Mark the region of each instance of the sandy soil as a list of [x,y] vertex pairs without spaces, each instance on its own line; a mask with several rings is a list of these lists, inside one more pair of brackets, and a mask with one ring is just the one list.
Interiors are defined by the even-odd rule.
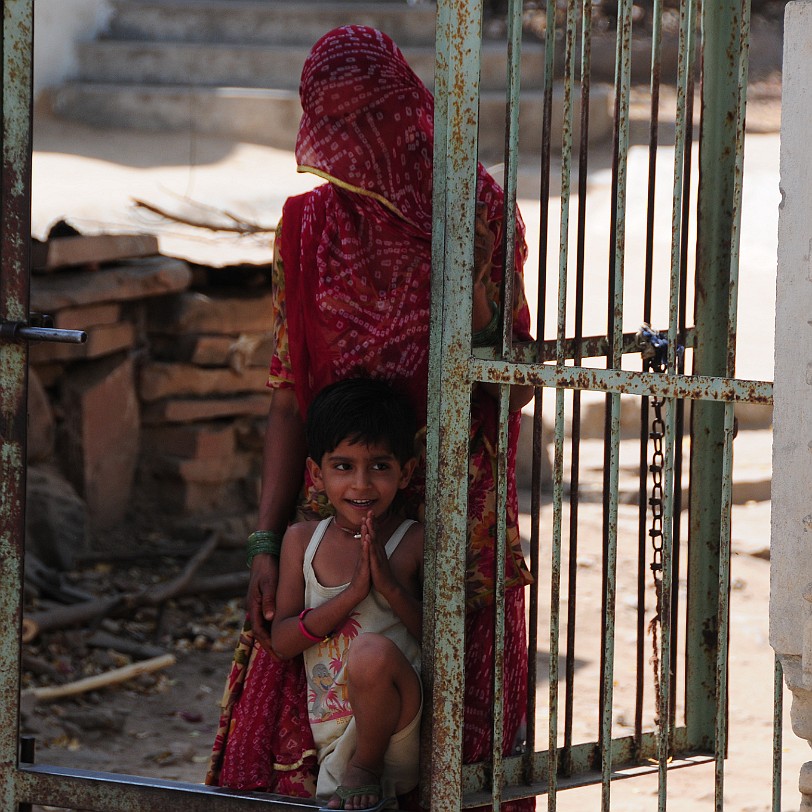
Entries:
[[[37,737],[37,762],[194,782],[202,781],[217,721],[218,705],[241,613],[239,598],[228,601],[197,598],[177,600],[163,626],[173,631],[160,642],[175,651],[177,663],[164,672],[69,700],[24,706],[23,730]],[[731,611],[730,688],[730,752],[726,763],[724,808],[730,812],[762,812],[770,809],[773,696],[773,655],[768,643],[769,560],[769,500],[759,498],[734,506]],[[584,495],[579,526],[574,742],[595,740],[600,672],[601,597],[600,503],[588,497],[600,479],[598,442],[584,442]],[[624,441],[620,489],[617,612],[613,721],[615,735],[631,735],[634,720],[637,509],[628,503],[633,485],[633,466],[626,464],[634,445]],[[668,810],[713,810],[714,782],[712,763],[668,772]],[[550,547],[545,540],[541,554],[537,749],[543,749],[547,736]],[[646,775],[612,783],[612,809],[630,812],[656,809],[657,775]],[[791,733],[786,699],[782,810],[798,809],[797,775],[808,746]],[[600,805],[600,786],[561,791],[557,808],[564,810],[598,809]],[[769,430],[744,434],[742,447],[762,458]],[[647,664],[643,676],[647,700],[643,725],[651,730],[652,677]],[[541,513],[542,538],[549,538],[553,510],[548,497]],[[566,600],[567,555],[564,549],[562,599]],[[646,617],[652,615],[653,595],[647,588]],[[757,460],[740,474],[740,482],[750,478]],[[684,606],[685,581],[683,565],[679,589]],[[523,516],[523,535],[529,536],[529,515]],[[149,633],[149,620],[142,619],[142,635]],[[563,721],[563,684],[560,717]],[[547,806],[542,796],[537,808]]]

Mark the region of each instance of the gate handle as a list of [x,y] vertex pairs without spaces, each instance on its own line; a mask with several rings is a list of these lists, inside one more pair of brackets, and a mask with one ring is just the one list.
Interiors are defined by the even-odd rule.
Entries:
[[75,344],[81,344],[87,342],[87,332],[79,330],[57,329],[50,326],[30,326],[34,324],[49,325],[54,322],[50,316],[31,313],[29,323],[0,320],[0,341],[42,341]]

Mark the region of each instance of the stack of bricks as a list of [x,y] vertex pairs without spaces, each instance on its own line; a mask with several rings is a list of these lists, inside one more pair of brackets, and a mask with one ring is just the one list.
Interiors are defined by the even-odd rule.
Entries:
[[143,404],[142,425],[142,481],[163,508],[191,515],[234,514],[253,509],[257,503],[264,427],[268,409],[267,372],[272,350],[272,340],[268,330],[271,308],[269,289],[258,291],[211,290],[207,293],[192,291],[150,303],[147,309],[146,328],[152,355],[141,367],[139,392]]
[[265,385],[271,349],[269,287],[264,276],[260,288],[191,288],[203,277],[185,262],[159,255],[156,238],[142,235],[52,236],[46,244],[34,244],[30,310],[52,316],[55,327],[86,331],[88,340],[84,344],[32,343],[29,400],[29,461],[60,469],[86,505],[88,524],[95,529],[109,528],[124,520],[134,505],[152,507],[170,520],[244,514],[256,506],[265,418],[269,399]]

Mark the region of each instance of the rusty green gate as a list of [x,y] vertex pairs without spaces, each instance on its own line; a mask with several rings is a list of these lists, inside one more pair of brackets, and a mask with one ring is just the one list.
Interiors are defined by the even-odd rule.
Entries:
[[[659,150],[663,3],[653,2],[648,94],[645,268],[640,308],[624,306],[629,158],[632,118],[632,1],[618,2],[612,143],[608,151],[611,185],[606,259],[598,263],[588,259],[586,185],[594,148],[590,139],[592,0],[547,3],[540,143],[537,340],[526,346],[512,343],[510,317],[503,317],[499,346],[472,350],[470,291],[480,96],[483,3],[439,0],[437,12],[433,295],[428,450],[425,670],[429,724],[422,770],[425,805],[439,812],[537,795],[553,810],[560,790],[592,783],[600,785],[600,808],[610,810],[612,780],[649,771],[658,774],[657,809],[667,809],[669,769],[705,762],[715,764],[713,809],[723,810],[727,722],[727,674],[734,407],[737,402],[771,403],[771,383],[735,379],[739,228],[742,188],[749,11],[748,0],[681,0],[676,71],[663,82],[674,89],[669,248],[664,259],[655,255],[655,191]],[[7,810],[37,804],[99,810],[234,810],[265,805],[281,809],[313,809],[311,802],[37,764],[18,740],[24,520],[27,339],[82,340],[32,326],[28,308],[33,0],[4,0],[3,65],[2,267],[0,271],[0,559],[5,567],[0,602],[3,723],[0,727],[0,795]],[[463,641],[467,462],[471,387],[479,381],[501,384],[500,413],[506,415],[511,382],[536,386],[529,495],[529,557],[536,584],[530,589],[528,730],[522,751],[503,757],[503,662],[495,659],[494,751],[486,764],[462,765]],[[586,506],[598,505],[597,544],[602,609],[598,685],[586,693],[577,676],[576,618]],[[515,240],[519,169],[521,116],[522,2],[511,0],[508,8],[504,170],[506,241]],[[630,650],[633,720],[625,737],[614,732],[614,679],[618,671],[618,570],[633,564],[636,575],[635,635]],[[631,401],[639,425],[636,533],[631,556],[621,548],[621,412]],[[601,477],[597,491],[589,492],[581,465],[585,393],[599,393],[602,402]],[[504,420],[498,476],[498,549],[504,553],[508,429]],[[585,335],[584,303],[595,288],[604,296],[602,329]],[[546,414],[554,428],[551,493],[542,481]],[[576,709],[588,702],[595,706],[593,730],[579,733]],[[700,91],[698,165],[694,166],[694,88]],[[513,268],[506,268],[502,314],[511,313]],[[504,611],[496,600],[497,641],[504,638]],[[780,774],[780,722],[776,725],[775,776]],[[556,246],[551,200],[559,199]],[[544,674],[536,663],[542,649],[549,662]],[[542,618],[550,637],[540,641],[537,631]],[[687,581],[685,600],[679,600],[679,579]],[[624,332],[631,319],[645,327]],[[772,808],[780,803],[776,780]],[[546,679],[547,695],[534,689]],[[504,594],[504,571],[496,595]]]

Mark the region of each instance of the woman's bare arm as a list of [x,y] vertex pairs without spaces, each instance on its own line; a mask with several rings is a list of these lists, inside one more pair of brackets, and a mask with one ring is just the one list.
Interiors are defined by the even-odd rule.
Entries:
[[[275,389],[272,395],[266,429],[263,459],[262,483],[257,530],[284,531],[292,514],[302,481],[306,454],[305,433],[295,394],[293,389]],[[255,638],[263,648],[272,653],[270,627],[275,611],[279,563],[272,554],[262,553],[255,556],[252,562],[247,601],[248,614]]]

